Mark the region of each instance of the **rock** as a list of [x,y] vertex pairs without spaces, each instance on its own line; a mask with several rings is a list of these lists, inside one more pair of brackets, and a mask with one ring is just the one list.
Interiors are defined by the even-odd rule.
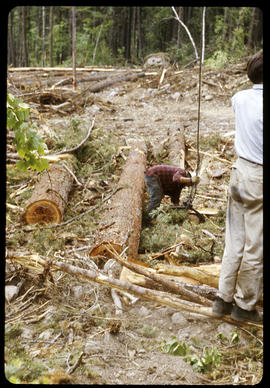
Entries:
[[171,318],[172,322],[178,326],[179,326],[183,327],[187,325],[188,323],[187,319],[184,317],[182,313],[178,312],[177,312],[173,314]]
[[161,66],[165,67],[169,66],[170,62],[170,59],[167,54],[166,54],[162,52],[158,52],[160,53],[151,54],[146,57],[144,63],[144,67],[157,67]]
[[22,330],[21,337],[27,339],[32,339],[33,337],[33,330],[27,327],[22,327]]
[[99,344],[93,341],[90,341],[86,343],[84,349],[84,353],[86,353],[88,355],[94,354],[103,353],[103,347]]
[[19,292],[20,288],[17,286],[12,285],[9,285],[5,286],[5,299],[9,302],[10,302],[16,298]]
[[230,339],[232,331],[234,330],[234,326],[228,323],[223,323],[219,325],[217,329],[217,333],[219,334],[219,333],[223,334],[226,338]]
[[50,328],[42,332],[41,333],[39,336],[39,338],[45,341],[48,341],[52,336],[54,332],[54,329]]
[[177,102],[179,99],[181,95],[180,92],[175,92],[172,96],[171,94],[171,98]]
[[74,298],[78,299],[82,299],[81,298],[84,294],[84,290],[82,286],[80,285],[78,286],[74,286],[72,289],[72,293],[74,297]]
[[144,306],[143,306],[139,309],[138,314],[140,317],[147,317],[145,316],[149,315],[150,311]]

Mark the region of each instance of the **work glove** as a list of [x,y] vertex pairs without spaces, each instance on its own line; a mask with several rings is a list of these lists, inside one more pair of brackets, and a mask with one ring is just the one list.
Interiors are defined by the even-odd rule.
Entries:
[[193,176],[191,179],[192,183],[196,185],[200,182],[200,177],[198,176]]

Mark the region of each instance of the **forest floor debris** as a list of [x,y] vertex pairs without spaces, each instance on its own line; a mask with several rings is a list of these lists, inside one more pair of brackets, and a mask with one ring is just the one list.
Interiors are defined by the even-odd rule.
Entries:
[[[6,303],[5,353],[6,377],[13,382],[23,382],[87,384],[166,384],[173,385],[256,384],[261,380],[263,367],[262,330],[254,328],[247,330],[225,322],[213,321],[204,316],[139,299],[132,304],[122,296],[122,314],[117,314],[108,287],[55,270],[46,271],[36,263],[34,269],[7,259],[6,270],[6,285],[17,287],[18,294]],[[103,268],[107,260],[103,257],[89,258],[89,252],[103,213],[102,201],[112,193],[117,183],[129,151],[126,138],[142,136],[148,145],[148,165],[168,162],[170,130],[183,124],[187,144],[186,165],[192,172],[196,164],[196,145],[198,70],[194,69],[167,70],[161,83],[162,70],[145,71],[146,75],[132,82],[128,81],[113,85],[96,93],[80,93],[90,86],[89,81],[82,82],[77,93],[84,97],[80,106],[74,105],[71,111],[54,110],[55,101],[35,101],[29,94],[27,101],[33,108],[33,119],[38,122],[40,133],[46,141],[50,154],[74,147],[84,139],[95,116],[95,126],[86,142],[76,151],[77,163],[76,178],[81,185],[74,182],[63,221],[74,220],[58,228],[26,225],[22,218],[22,209],[32,193],[37,174],[18,171],[12,161],[7,164],[7,197],[6,248],[19,254],[28,253],[46,256],[84,269]],[[146,191],[143,209],[143,220],[138,260],[150,266],[174,263],[188,265],[219,262],[224,248],[226,194],[231,166],[234,160],[233,142],[234,120],[229,98],[240,88],[248,87],[247,76],[240,69],[205,70],[203,76],[200,147],[201,151],[201,181],[193,204],[195,208],[214,209],[213,215],[206,215],[206,223],[196,223],[186,211],[169,209],[170,202],[166,197],[151,221],[144,218],[148,195]],[[48,86],[56,94],[58,82],[68,77],[67,71],[55,78],[53,72],[43,77],[35,72],[13,72],[9,87],[13,95],[32,93],[38,81],[40,96]],[[67,82],[60,103],[64,103],[74,95]],[[207,351],[209,359],[209,368],[201,362]],[[10,139],[7,152],[15,152]],[[177,355],[176,349],[186,351],[186,355]],[[181,195],[182,200],[189,193],[186,188]],[[199,361],[204,367],[198,369]]]

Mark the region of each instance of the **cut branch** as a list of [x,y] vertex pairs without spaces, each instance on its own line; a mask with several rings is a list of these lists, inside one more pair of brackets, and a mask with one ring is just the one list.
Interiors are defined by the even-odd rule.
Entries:
[[193,302],[209,306],[213,304],[208,300],[191,291],[188,290],[181,286],[181,284],[177,283],[172,280],[163,278],[163,277],[156,273],[152,270],[136,264],[122,258],[115,250],[112,246],[108,246],[107,249],[116,260],[123,265],[131,270],[136,272],[153,280],[161,284],[166,288],[171,291],[175,292],[181,295],[184,299],[189,300]]
[[[116,279],[112,279],[99,271],[82,269],[69,264],[56,261],[50,261],[35,254],[33,260],[34,260],[33,267],[38,266],[43,266],[46,268],[50,267],[55,269],[60,270],[75,276],[84,278],[115,289],[127,292],[146,299],[151,300],[155,303],[169,306],[178,310],[182,310],[206,316],[212,319],[220,320],[238,326],[248,328],[252,326],[259,328],[262,328],[262,324],[258,324],[249,322],[237,322],[228,317],[217,318],[212,315],[212,308],[203,306],[194,303],[181,300],[174,296],[166,292],[149,289]],[[31,260],[31,255],[22,257],[16,254],[8,253],[6,257],[12,260],[20,262],[25,265],[27,260]]]

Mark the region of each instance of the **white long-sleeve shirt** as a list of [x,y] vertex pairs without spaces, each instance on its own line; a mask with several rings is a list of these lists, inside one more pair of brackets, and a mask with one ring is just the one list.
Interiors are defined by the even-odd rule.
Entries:
[[237,155],[255,163],[263,164],[263,84],[254,84],[252,89],[243,90],[236,93],[232,98],[232,105],[235,115],[235,126],[236,130],[235,137],[235,149]]

